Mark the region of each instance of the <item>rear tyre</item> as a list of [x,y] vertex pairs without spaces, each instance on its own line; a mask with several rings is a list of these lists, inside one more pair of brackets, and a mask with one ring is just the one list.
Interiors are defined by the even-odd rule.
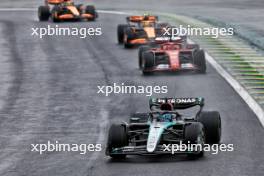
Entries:
[[85,13],[93,15],[93,18],[90,19],[90,21],[95,21],[95,20],[97,17],[97,13],[94,6],[90,5],[88,6],[86,6],[85,11]]
[[142,71],[143,75],[149,75],[153,73],[149,71],[146,70],[149,70],[153,68],[155,64],[155,58],[153,53],[151,52],[144,52],[143,55],[143,67]]
[[138,62],[140,70],[141,69],[143,68],[143,53],[146,51],[150,50],[150,47],[148,46],[140,46],[138,52],[138,57],[139,61]]
[[[198,144],[200,145],[196,148],[199,150],[194,152],[194,151],[187,154],[190,157],[202,157],[204,155],[203,146],[205,142],[205,140],[203,126],[202,124],[198,122],[195,122],[189,125],[185,126],[185,144]],[[198,148],[199,147],[201,148]]]
[[50,10],[48,6],[40,6],[38,9],[38,15],[39,21],[48,21],[50,16]]
[[221,118],[219,112],[215,111],[203,111],[205,112],[201,112],[197,120],[203,124],[205,130],[206,142],[206,143],[211,144],[216,144],[220,143],[221,137]]
[[117,31],[118,43],[121,44],[123,44],[124,40],[124,37],[125,31],[128,26],[129,25],[124,24],[120,24],[119,26],[118,24]]
[[200,73],[206,73],[206,65],[205,54],[203,50],[196,50],[194,53],[194,64],[197,66],[199,74]]
[[[127,134],[126,127],[120,124],[112,124],[109,130],[108,140],[107,145],[107,149],[105,150],[109,150],[106,152],[111,152],[112,149],[115,148],[123,147],[128,145],[128,139]],[[108,154],[113,158],[125,158],[126,156],[127,155],[121,154]]]

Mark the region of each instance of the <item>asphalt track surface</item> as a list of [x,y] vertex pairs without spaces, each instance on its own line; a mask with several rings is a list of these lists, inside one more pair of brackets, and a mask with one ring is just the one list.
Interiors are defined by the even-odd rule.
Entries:
[[[41,39],[31,36],[31,28],[45,26],[53,23],[38,23],[35,12],[0,12],[0,70],[1,74],[0,81],[0,117],[0,176],[7,176],[48,176],[52,175],[61,176],[111,176],[115,175],[140,176],[178,175],[217,176],[261,176],[264,172],[264,146],[264,131],[254,114],[237,94],[209,64],[207,75],[187,74],[164,74],[146,77],[142,76],[137,67],[137,50],[126,50],[116,42],[116,25],[125,21],[122,15],[100,14],[99,21],[92,23],[64,23],[59,25],[74,27],[102,27],[104,35],[87,39],[80,39],[76,37],[48,37]],[[45,143],[49,140],[64,143],[100,143],[105,144],[107,128],[111,122],[127,120],[130,113],[147,110],[148,97],[140,95],[118,95],[107,97],[97,94],[97,85],[108,85],[115,82],[136,85],[168,85],[168,96],[192,97],[201,96],[206,99],[206,110],[218,110],[221,114],[223,122],[222,144],[234,143],[235,151],[231,152],[222,152],[216,155],[208,154],[201,160],[187,160],[184,156],[166,157],[141,157],[133,156],[122,162],[112,161],[101,152],[92,152],[82,155],[74,152],[62,153],[57,152],[40,155],[30,151],[30,143]]]

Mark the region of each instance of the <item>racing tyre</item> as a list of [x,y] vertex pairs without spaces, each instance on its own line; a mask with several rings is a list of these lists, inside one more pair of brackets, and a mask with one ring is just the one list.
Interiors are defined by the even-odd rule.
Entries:
[[118,43],[121,44],[124,42],[124,35],[125,31],[128,26],[129,25],[123,24],[119,24],[121,25],[118,25],[117,29]]
[[151,52],[144,52],[143,55],[143,70],[142,68],[143,75],[149,75],[153,72],[151,72],[145,70],[149,70],[153,68],[155,64],[155,58],[153,53]]
[[203,126],[202,124],[198,122],[194,122],[189,125],[185,126],[185,142],[186,146],[189,142],[189,144],[200,144],[201,147],[199,149],[199,145],[197,148],[200,150],[198,151],[193,152],[186,154],[190,157],[202,157],[204,154],[203,148],[205,141],[204,131]]
[[85,11],[85,13],[93,15],[93,18],[89,20],[94,21],[95,21],[95,20],[97,17],[97,13],[94,6],[90,5],[88,6],[86,6]]
[[[126,127],[120,124],[112,124],[109,130],[108,140],[107,145],[107,149],[105,150],[109,150],[106,152],[111,152],[109,151],[113,148],[123,147],[128,145],[128,139],[127,134]],[[127,155],[121,154],[108,154],[113,158],[125,158],[126,156]]]
[[150,50],[150,46],[140,46],[138,51],[138,55],[139,63],[138,61],[139,67],[141,70],[143,67],[143,53],[146,51]]
[[38,15],[39,21],[48,21],[50,16],[50,10],[48,6],[40,6],[38,9]]
[[201,112],[201,114],[199,115],[197,120],[203,124],[205,131],[205,139],[206,143],[211,144],[217,144],[220,142],[221,138],[221,118],[219,112],[215,111],[204,111],[206,112]]
[[198,68],[198,72],[202,73],[206,73],[206,65],[205,54],[203,50],[197,50],[196,52],[195,50],[194,57],[194,63]]

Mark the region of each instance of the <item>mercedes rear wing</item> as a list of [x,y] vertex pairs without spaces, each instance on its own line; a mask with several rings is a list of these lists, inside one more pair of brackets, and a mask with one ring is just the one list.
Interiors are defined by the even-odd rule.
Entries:
[[200,106],[201,109],[204,105],[204,98],[200,97],[197,98],[150,98],[149,103],[150,108],[151,110],[158,109],[160,108],[161,104],[166,103],[170,103],[172,104],[174,109],[185,109],[190,108],[196,106]]

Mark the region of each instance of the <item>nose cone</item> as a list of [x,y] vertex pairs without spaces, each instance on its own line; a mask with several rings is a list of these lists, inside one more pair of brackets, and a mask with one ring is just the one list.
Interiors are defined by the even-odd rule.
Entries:
[[163,132],[163,127],[162,127],[158,124],[151,126],[150,128],[147,144],[147,152],[152,153],[154,152],[160,140],[160,137]]

